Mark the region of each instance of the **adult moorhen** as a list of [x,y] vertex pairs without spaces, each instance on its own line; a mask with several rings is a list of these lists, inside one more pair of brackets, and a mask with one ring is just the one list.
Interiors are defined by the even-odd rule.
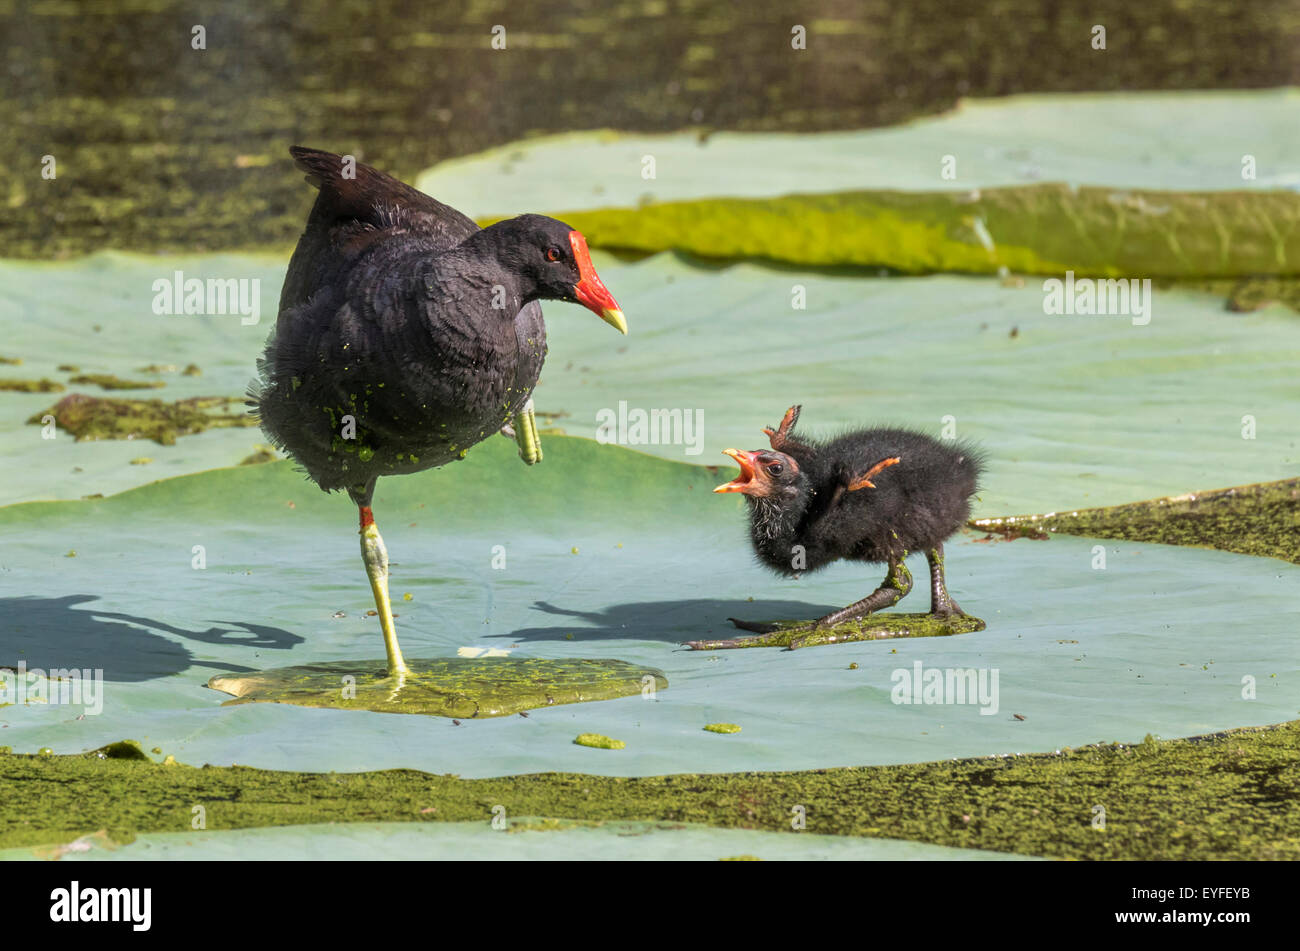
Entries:
[[377,477],[421,471],[463,458],[469,448],[499,430],[516,437],[526,464],[541,460],[531,400],[547,350],[540,300],[577,301],[626,334],[624,315],[593,269],[583,234],[555,219],[529,213],[482,229],[463,214],[380,171],[329,152],[293,146],[292,159],[320,191],[287,270],[275,328],[268,341],[249,398],[265,432],[325,491],[345,489],[359,509],[362,551],[384,637],[389,675],[399,679],[408,671],[397,642],[388,593],[388,558],[370,508]]

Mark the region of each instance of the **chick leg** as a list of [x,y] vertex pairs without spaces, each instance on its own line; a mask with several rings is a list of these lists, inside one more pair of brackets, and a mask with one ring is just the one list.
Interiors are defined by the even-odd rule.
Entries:
[[944,618],[965,615],[947,591],[944,575],[944,551],[941,543],[926,553],[930,573],[931,599],[930,613],[935,616]]
[[888,573],[881,584],[871,595],[846,607],[822,617],[811,625],[810,629],[828,627],[864,617],[874,612],[894,605],[911,591],[913,584],[913,579],[902,558],[890,558]]
[[728,618],[738,629],[756,632],[761,637],[744,637],[721,641],[696,641],[686,642],[686,646],[696,649],[701,649],[700,645],[708,644],[710,649],[720,649],[745,647],[779,630],[794,635],[805,633],[864,617],[876,611],[892,606],[909,593],[913,585],[912,575],[905,565],[904,554],[899,557],[891,557],[887,574],[883,582],[871,595],[846,607],[833,612],[807,625],[783,629],[778,625],[762,622],[751,622],[733,618]]

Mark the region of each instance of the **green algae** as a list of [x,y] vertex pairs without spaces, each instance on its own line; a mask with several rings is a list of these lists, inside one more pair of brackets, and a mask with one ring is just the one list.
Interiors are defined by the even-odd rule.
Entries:
[[898,638],[949,636],[985,630],[985,621],[965,614],[942,618],[927,614],[882,613],[809,632],[799,632],[811,622],[807,620],[781,620],[770,622],[779,625],[777,630],[764,634],[748,635],[732,639],[697,640],[689,642],[694,650],[763,647],[782,647],[792,650],[807,647],[851,642]]
[[78,441],[105,439],[150,439],[162,445],[174,445],[178,437],[221,427],[256,427],[259,423],[244,411],[223,412],[233,406],[243,406],[243,400],[227,397],[196,397],[168,403],[161,400],[134,400],[92,396],[73,393],[48,409],[37,413],[28,419],[28,424],[41,425],[44,416],[54,416],[57,427],[73,435]]
[[272,446],[265,444],[256,444],[255,451],[240,461],[239,465],[242,466],[262,464],[276,461],[279,457],[275,450]]
[[[329,822],[490,820],[492,804],[503,804],[509,815],[583,821],[672,822],[790,832],[791,807],[802,806],[809,832],[912,840],[948,846],[1070,859],[1300,859],[1300,720],[1284,724],[1133,745],[1103,744],[1047,753],[889,766],[833,768],[796,772],[689,774],[637,778],[551,773],[471,780],[410,770],[321,774],[228,767],[171,766],[88,753],[56,756],[0,755],[0,848],[67,842],[101,829],[118,842],[142,833],[190,831],[193,806],[204,805],[208,829],[255,828]],[[1093,828],[1097,805],[1105,809],[1105,829]]]
[[64,392],[66,388],[63,384],[45,378],[38,380],[28,380],[0,379],[0,391],[37,393],[35,392],[52,393]]
[[1179,192],[1045,184],[983,189],[968,193],[870,191],[788,195],[776,198],[717,198],[670,202],[637,208],[565,212],[558,216],[583,232],[592,246],[647,254],[673,250],[705,258],[752,258],[799,266],[881,268],[907,274],[942,272],[1039,274],[1061,276],[1069,269],[1081,277],[1207,280],[1252,275],[1300,275],[1300,195],[1289,191]]
[[661,671],[616,660],[457,657],[407,660],[411,670],[400,682],[388,676],[385,661],[342,661],[273,669],[247,674],[213,676],[207,685],[236,697],[226,705],[258,701],[337,709],[432,715],[462,719],[507,716],[525,710],[563,704],[589,702],[639,694],[649,678],[658,690],[669,686]]
[[724,723],[714,723],[706,725],[703,729],[709,732],[721,734],[735,734],[741,732],[741,728],[738,724]]
[[133,760],[151,762],[138,741],[130,739],[126,739],[108,744],[93,751],[89,754],[102,759]]
[[589,733],[583,733],[574,738],[573,744],[593,748],[615,750],[620,750],[626,748],[626,742],[599,734]]
[[70,378],[69,382],[75,384],[97,385],[104,390],[130,390],[163,388],[166,384],[161,381],[141,381],[124,379],[112,374],[81,374]]
[[1300,563],[1300,478],[1191,493],[1113,506],[1030,515],[973,519],[969,526],[1012,539],[1022,537],[1043,538],[1053,533],[1208,548]]

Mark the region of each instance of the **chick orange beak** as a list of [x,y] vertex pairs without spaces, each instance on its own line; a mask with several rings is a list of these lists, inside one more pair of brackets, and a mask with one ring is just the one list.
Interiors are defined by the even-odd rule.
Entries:
[[756,471],[754,460],[758,453],[741,451],[733,448],[729,448],[722,451],[737,463],[740,469],[740,474],[735,480],[718,486],[712,491],[716,493],[739,492],[744,493],[752,484]]
[[574,292],[579,302],[598,315],[625,335],[628,331],[627,324],[621,309],[595,271],[584,236],[576,230],[569,232],[569,239],[574,256],[574,260],[579,269],[580,279],[574,287]]

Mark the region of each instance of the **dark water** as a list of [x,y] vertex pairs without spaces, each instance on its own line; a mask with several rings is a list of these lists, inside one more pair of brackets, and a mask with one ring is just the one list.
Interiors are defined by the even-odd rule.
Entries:
[[[1201,0],[1101,0],[1072,11],[1028,0],[969,2],[825,2],[807,6],[765,1],[633,0],[626,2],[236,2],[210,10],[168,0],[116,3],[0,2],[4,58],[0,122],[12,162],[0,190],[0,255],[51,258],[105,247],[203,250],[289,244],[299,231],[309,199],[284,150],[294,142],[347,151],[406,177],[435,162],[536,133],[604,127],[648,131],[695,127],[747,130],[824,130],[886,125],[948,108],[960,97],[1039,91],[1260,87],[1300,82],[1300,5],[1274,0],[1241,5]],[[1094,23],[1107,26],[1107,51],[1088,45]],[[791,49],[791,27],[807,27],[807,50]],[[41,179],[41,156],[56,158],[58,179]],[[190,48],[195,23],[206,27],[206,51]],[[506,27],[506,50],[491,49],[492,26]]]

